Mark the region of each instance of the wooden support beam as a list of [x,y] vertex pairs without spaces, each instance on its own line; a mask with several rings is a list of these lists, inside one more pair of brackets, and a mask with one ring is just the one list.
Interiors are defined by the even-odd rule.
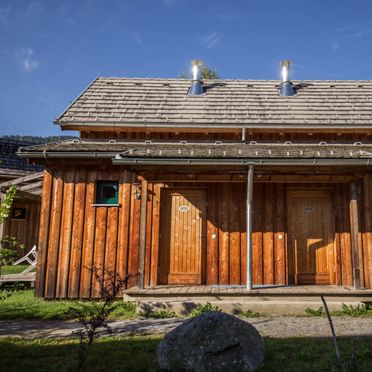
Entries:
[[0,182],[0,187],[8,187],[13,185],[17,185],[26,182],[36,179],[40,178],[41,180],[43,177],[44,172],[40,172],[36,173],[22,177],[9,181],[1,183]]
[[359,252],[360,248],[359,243],[359,222],[358,203],[360,194],[358,189],[358,185],[355,181],[350,184],[350,202],[349,206],[350,210],[350,216],[351,238],[352,251],[353,263],[353,280],[355,289],[360,289],[361,287],[360,269],[359,260]]
[[31,183],[17,188],[17,190],[24,191],[29,191],[35,189],[42,188],[43,181],[39,181],[37,182]]
[[140,221],[139,251],[138,258],[138,288],[143,289],[144,287],[144,280],[145,272],[144,274],[145,264],[146,240],[147,207],[148,195],[148,188],[147,181],[145,180],[140,184],[142,185],[141,190],[141,198]]
[[247,236],[246,240],[247,258],[247,279],[246,286],[248,291],[252,290],[253,286],[252,281],[252,228],[253,224],[252,215],[253,207],[252,209],[253,191],[253,179],[254,167],[253,165],[249,165],[247,177],[247,187],[246,210],[246,226]]

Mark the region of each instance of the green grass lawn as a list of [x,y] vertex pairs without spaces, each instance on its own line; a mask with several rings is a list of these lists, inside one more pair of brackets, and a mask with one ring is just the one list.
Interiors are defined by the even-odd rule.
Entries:
[[[16,291],[8,298],[0,304],[0,319],[30,319],[53,320],[66,320],[73,319],[70,314],[66,314],[67,310],[77,302],[73,300],[46,300],[34,297],[33,290],[22,290],[20,291]],[[116,319],[125,318],[133,318],[137,316],[135,306],[131,303],[126,303],[121,300],[117,300],[115,311],[112,312],[111,317]],[[87,301],[88,304],[93,302]]]
[[[69,371],[76,370],[78,359],[78,341],[74,339],[62,340],[55,340],[43,339],[34,341],[10,338],[0,338],[0,350],[1,370],[10,371],[28,370],[33,371],[39,370],[46,371]],[[156,348],[162,337],[102,337],[93,344],[89,352],[87,371],[102,371],[106,370],[119,371],[140,371],[157,370],[156,355]],[[264,338],[267,351],[267,357],[262,371],[339,371],[331,339],[280,339]],[[356,339],[355,343],[357,371],[370,371],[372,367],[372,339]],[[351,370],[351,339],[342,339],[340,343],[343,360],[346,370]]]
[[30,266],[28,265],[18,265],[14,266],[12,265],[8,265],[6,266],[2,266],[1,269],[1,274],[3,275],[14,274],[18,274],[22,272],[28,268]]

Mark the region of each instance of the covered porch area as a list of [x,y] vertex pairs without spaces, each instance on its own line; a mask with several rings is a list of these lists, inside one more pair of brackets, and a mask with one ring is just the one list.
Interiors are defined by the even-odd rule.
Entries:
[[302,295],[324,292],[323,288],[328,288],[338,294],[348,294],[370,286],[370,241],[369,212],[370,176],[364,167],[351,166],[347,168],[331,164],[293,164],[289,173],[289,164],[263,164],[248,161],[238,165],[229,164],[213,165],[192,164],[175,167],[171,163],[165,169],[163,165],[149,166],[142,164],[131,165],[129,169],[137,174],[136,192],[140,197],[138,236],[138,294],[144,296],[164,293],[173,294],[215,295],[219,293],[245,295],[249,292],[260,294],[275,295],[279,294]]

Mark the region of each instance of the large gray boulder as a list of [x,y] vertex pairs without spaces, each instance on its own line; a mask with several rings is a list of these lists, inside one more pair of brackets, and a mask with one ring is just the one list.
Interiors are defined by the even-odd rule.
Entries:
[[157,358],[160,368],[171,370],[185,370],[206,371],[231,370],[254,371],[261,366],[264,360],[265,350],[261,337],[257,330],[250,324],[236,317],[220,312],[209,312],[197,317],[187,320],[165,336],[158,346],[157,351]]

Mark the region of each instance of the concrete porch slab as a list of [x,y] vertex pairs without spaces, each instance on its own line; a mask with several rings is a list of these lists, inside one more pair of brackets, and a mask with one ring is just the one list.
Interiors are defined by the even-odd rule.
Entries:
[[330,310],[339,310],[343,304],[357,306],[366,303],[372,302],[372,290],[355,290],[349,287],[327,286],[309,286],[257,288],[250,292],[241,287],[201,286],[158,286],[153,288],[142,289],[132,288],[124,292],[124,301],[135,301],[139,312],[149,312],[162,310],[173,311],[178,314],[185,315],[198,305],[203,305],[209,302],[227,313],[236,314],[250,310],[261,313],[277,315],[305,315],[305,308],[318,309],[323,305],[320,295],[324,295]]

